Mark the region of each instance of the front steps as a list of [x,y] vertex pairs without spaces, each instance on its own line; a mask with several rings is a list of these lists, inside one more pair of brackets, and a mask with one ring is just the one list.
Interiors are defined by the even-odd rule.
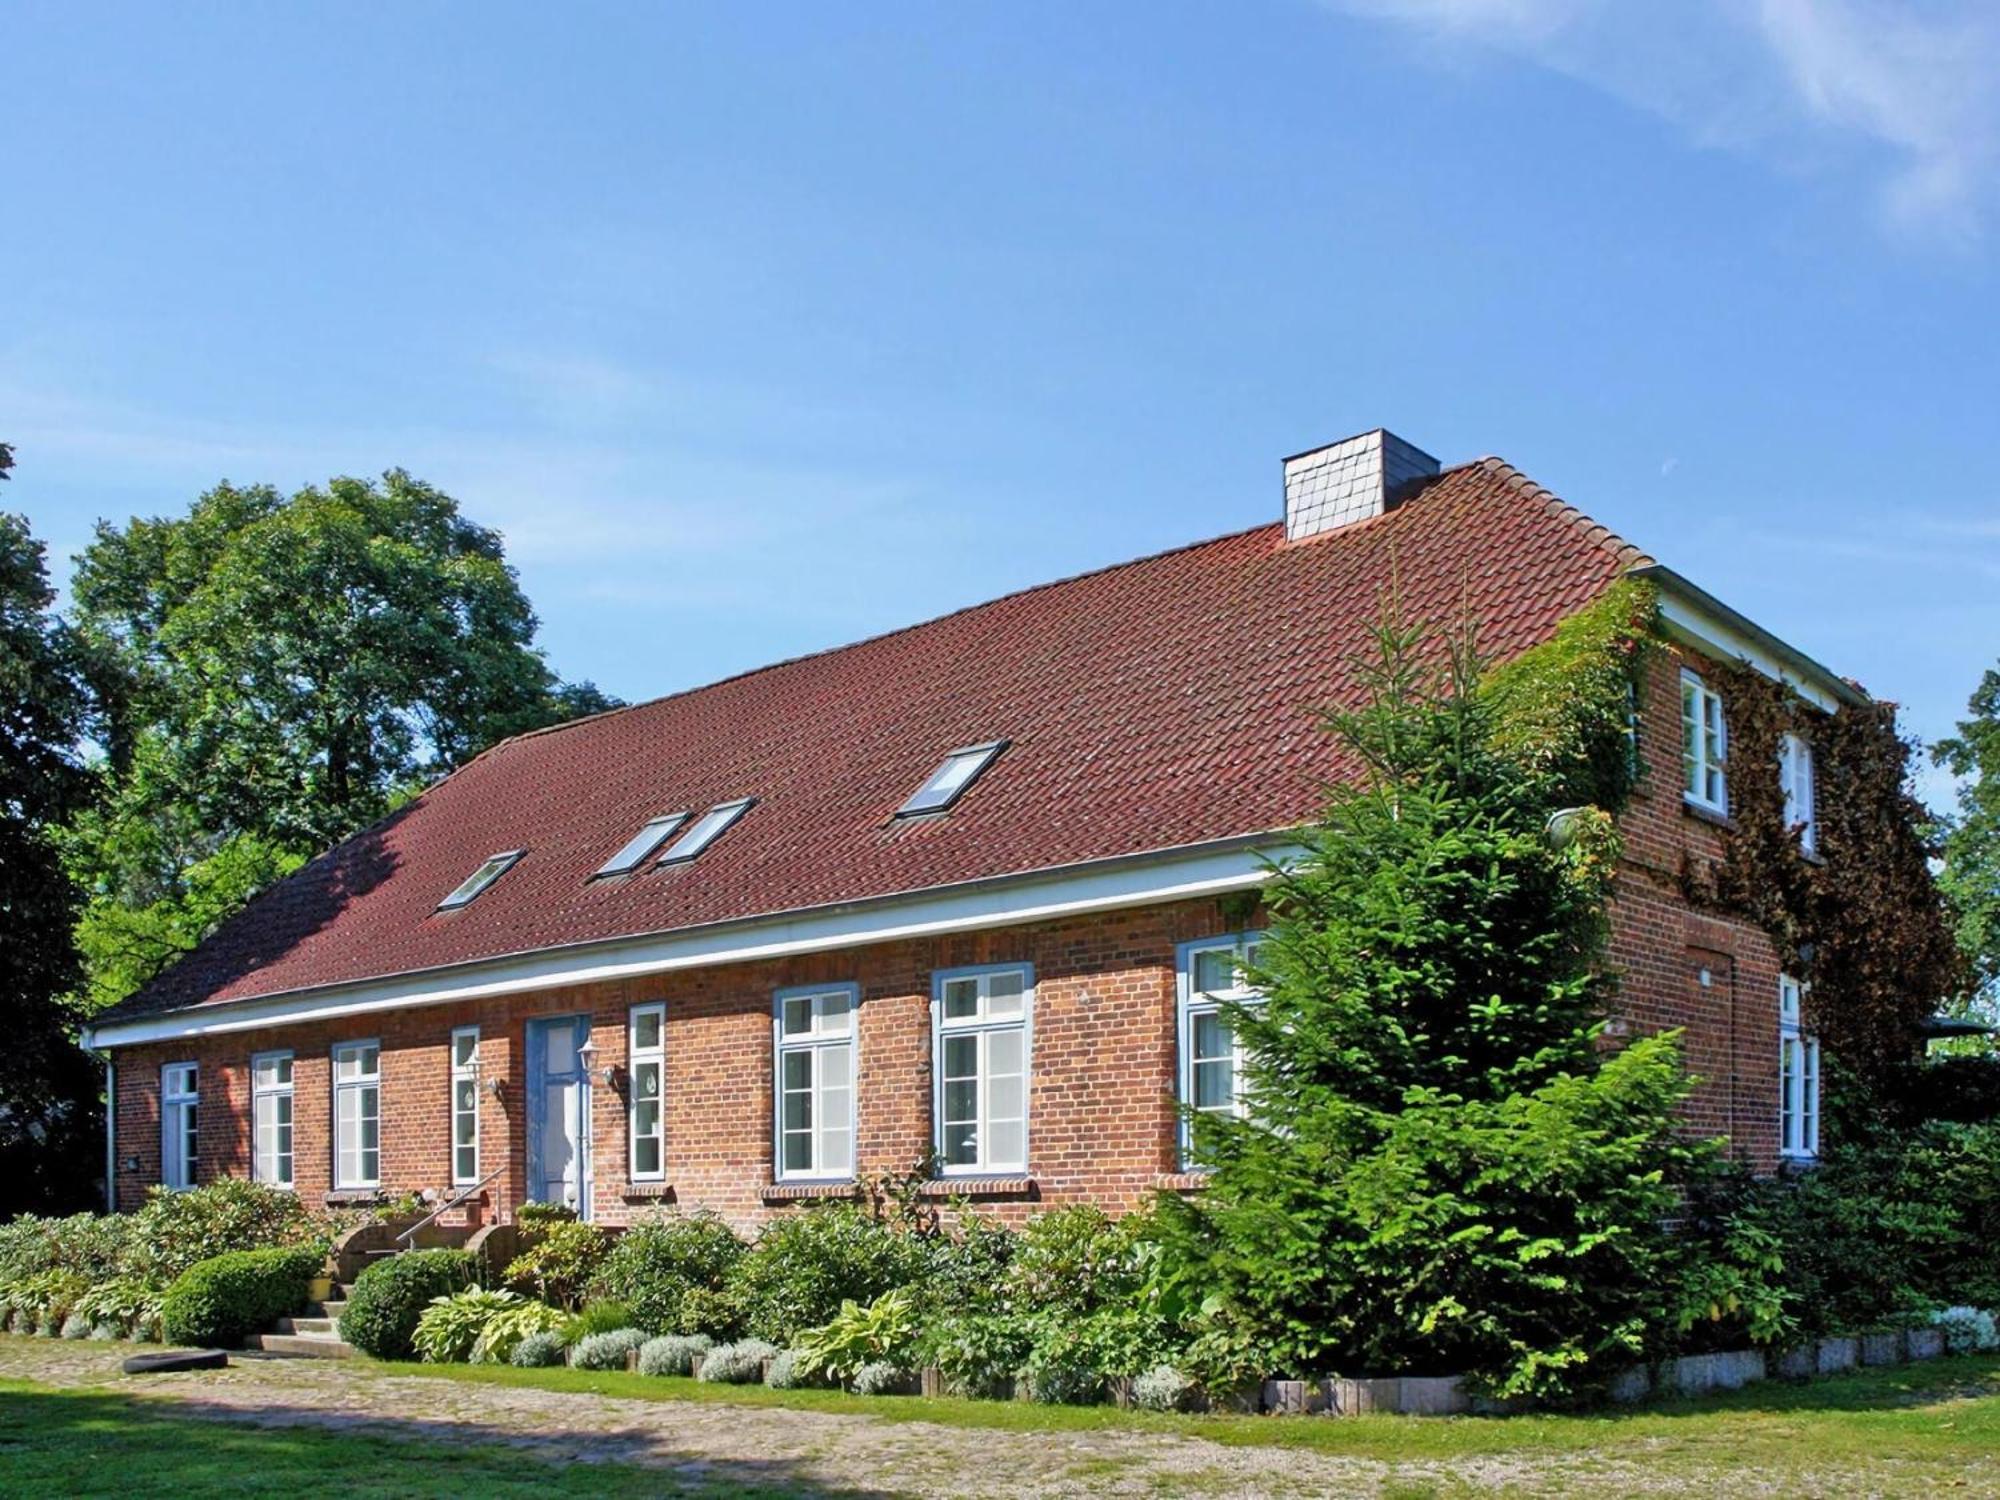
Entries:
[[252,1336],[247,1342],[249,1350],[274,1355],[298,1358],[340,1359],[354,1357],[357,1352],[339,1336],[338,1320],[345,1307],[345,1287],[336,1286],[334,1296],[325,1302],[310,1304],[305,1314],[279,1319],[272,1331]]

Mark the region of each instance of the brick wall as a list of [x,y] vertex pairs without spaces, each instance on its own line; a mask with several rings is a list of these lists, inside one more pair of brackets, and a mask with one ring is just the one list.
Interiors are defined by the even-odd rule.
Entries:
[[[1040,1205],[1088,1199],[1119,1210],[1140,1202],[1176,1164],[1176,944],[1236,929],[1213,902],[1190,902],[951,938],[895,943],[835,953],[225,1036],[197,1043],[124,1049],[118,1055],[118,1199],[128,1209],[160,1175],[159,1066],[191,1059],[201,1064],[199,1179],[250,1174],[249,1058],[284,1046],[294,1050],[295,1180],[300,1193],[316,1204],[331,1190],[330,1050],[337,1041],[380,1039],[383,1186],[395,1192],[449,1184],[449,1037],[454,1026],[480,1025],[482,1076],[501,1079],[501,1097],[481,1094],[482,1172],[508,1166],[477,1215],[504,1214],[526,1195],[525,1038],[530,1019],[588,1013],[600,1066],[625,1066],[630,1005],[666,1002],[666,1156],[673,1202],[713,1207],[746,1226],[785,1208],[764,1200],[772,1180],[772,994],[778,987],[852,980],[860,985],[856,1162],[862,1175],[906,1169],[931,1146],[931,976],[936,969],[1023,960],[1035,966],[1030,1133],[1032,1196],[1016,1190],[986,1205],[1011,1218]],[[1623,978],[1617,1014],[1628,1035],[1683,1027],[1689,1066],[1704,1079],[1688,1110],[1692,1129],[1731,1137],[1738,1152],[1762,1171],[1776,1165],[1776,955],[1760,930],[1689,910],[1678,892],[1681,861],[1719,853],[1719,830],[1684,806],[1680,795],[1678,660],[1662,662],[1642,699],[1641,745],[1650,771],[1625,820],[1626,850],[1613,903],[1612,961]],[[602,1084],[592,1089],[594,1211],[600,1222],[623,1223],[647,1197],[627,1184],[624,1100]]]

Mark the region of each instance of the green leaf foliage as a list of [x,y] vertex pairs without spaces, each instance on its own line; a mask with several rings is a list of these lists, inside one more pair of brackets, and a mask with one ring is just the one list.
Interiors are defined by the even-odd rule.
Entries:
[[1953,907],[1956,939],[1973,970],[1983,997],[1980,1014],[1991,1020],[2000,1001],[2000,668],[1985,671],[1953,736],[1939,742],[1933,750],[1934,760],[1962,780],[1957,793],[1955,813],[1944,830],[1940,882]]
[[400,1253],[368,1266],[356,1280],[338,1326],[343,1339],[362,1352],[384,1360],[406,1360],[412,1356],[412,1341],[422,1315],[436,1298],[448,1297],[477,1283],[478,1261],[471,1254],[455,1249],[428,1249]]
[[167,1289],[159,1304],[164,1337],[168,1343],[210,1347],[234,1347],[251,1334],[269,1330],[276,1319],[296,1313],[304,1306],[309,1282],[323,1269],[324,1251],[316,1247],[233,1251],[201,1261],[188,1268]]
[[930,1254],[925,1241],[882,1224],[856,1205],[838,1203],[813,1207],[765,1225],[751,1251],[736,1262],[729,1289],[751,1335],[782,1345],[792,1342],[801,1332],[828,1322],[848,1299],[863,1304],[899,1287],[924,1281]]
[[[464,1363],[471,1360],[490,1322],[500,1317],[516,1318],[524,1308],[536,1306],[512,1291],[477,1287],[434,1298],[420,1315],[410,1340],[413,1352],[425,1363]],[[537,1325],[520,1330],[519,1338],[529,1333],[551,1331],[550,1327],[530,1313]],[[557,1322],[562,1321],[562,1314],[554,1313]]]
[[541,1300],[572,1312],[579,1308],[611,1249],[608,1237],[588,1224],[573,1220],[550,1222],[533,1244],[510,1262],[503,1275],[507,1282],[532,1289]]
[[[693,1213],[672,1213],[641,1219],[618,1238],[596,1276],[593,1293],[614,1299],[629,1307],[635,1325],[654,1335],[710,1331],[702,1304],[721,1294],[748,1246],[716,1213],[702,1211]],[[688,1307],[690,1294],[696,1294],[694,1308]]]
[[903,1362],[917,1335],[917,1305],[911,1289],[900,1288],[886,1292],[865,1306],[850,1299],[844,1300],[835,1315],[822,1326],[804,1331],[797,1341],[797,1373],[806,1378],[822,1377],[841,1384],[847,1383],[863,1365],[878,1361]]
[[157,1285],[167,1284],[197,1262],[231,1251],[297,1246],[312,1248],[323,1257],[326,1250],[324,1227],[291,1191],[240,1179],[228,1179],[192,1190],[151,1189],[144,1205],[128,1220],[126,1263],[133,1273]]

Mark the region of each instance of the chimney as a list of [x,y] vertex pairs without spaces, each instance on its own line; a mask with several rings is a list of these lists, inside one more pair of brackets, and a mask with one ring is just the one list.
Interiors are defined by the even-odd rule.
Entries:
[[1378,429],[1286,458],[1283,464],[1287,539],[1296,542],[1387,512],[1441,471],[1438,460],[1384,429]]

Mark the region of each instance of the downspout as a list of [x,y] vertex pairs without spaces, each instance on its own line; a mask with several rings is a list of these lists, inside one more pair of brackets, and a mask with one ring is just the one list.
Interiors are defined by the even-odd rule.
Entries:
[[107,1051],[105,1059],[105,1210],[107,1214],[117,1214],[116,1165],[116,1137],[115,1126],[117,1105],[115,1063],[113,1055]]

